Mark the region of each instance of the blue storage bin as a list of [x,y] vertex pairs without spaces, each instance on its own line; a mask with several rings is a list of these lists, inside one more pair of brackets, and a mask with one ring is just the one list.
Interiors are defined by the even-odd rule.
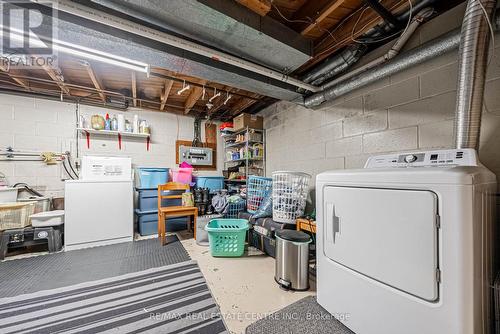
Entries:
[[139,183],[139,188],[157,188],[158,185],[168,183],[169,168],[159,168],[143,167],[139,167],[136,171],[138,177]]
[[198,176],[194,177],[194,179],[195,184],[196,182],[196,187],[207,188],[209,188],[210,192],[215,192],[219,190],[224,189],[224,177],[222,176]]
[[[158,210],[153,210],[145,211],[135,210],[135,213],[137,220],[139,234],[142,236],[157,234],[158,228]],[[169,218],[166,227],[166,232],[173,232],[183,230],[187,228],[189,217],[180,217],[176,218]]]
[[[135,188],[138,193],[138,199],[137,206],[138,210],[143,211],[157,210],[158,206],[158,192],[157,188]],[[165,206],[177,206],[182,205],[182,199],[164,199],[162,205]]]

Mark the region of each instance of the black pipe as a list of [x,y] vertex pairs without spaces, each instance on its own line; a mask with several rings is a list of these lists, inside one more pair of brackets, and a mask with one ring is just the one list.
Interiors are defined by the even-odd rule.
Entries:
[[364,0],[364,2],[374,10],[381,17],[390,25],[394,27],[397,27],[401,25],[401,22],[388,10],[382,5],[380,3],[378,0]]

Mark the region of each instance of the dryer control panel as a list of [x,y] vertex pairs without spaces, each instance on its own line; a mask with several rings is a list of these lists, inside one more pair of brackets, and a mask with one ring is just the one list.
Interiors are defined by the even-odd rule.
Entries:
[[451,149],[449,150],[440,150],[402,153],[397,153],[370,157],[367,161],[364,168],[399,167],[422,167],[445,166],[477,166],[477,155],[475,149]]

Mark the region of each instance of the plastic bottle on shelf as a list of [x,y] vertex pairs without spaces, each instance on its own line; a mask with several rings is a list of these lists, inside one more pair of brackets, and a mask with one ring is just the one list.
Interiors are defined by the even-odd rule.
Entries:
[[139,118],[137,114],[135,114],[133,119],[132,126],[133,133],[139,133]]
[[111,121],[108,113],[106,113],[105,120],[105,130],[111,130]]
[[125,132],[125,118],[123,114],[118,114],[117,119],[118,127],[118,131],[123,132]]
[[118,121],[116,117],[116,116],[115,114],[111,120],[111,130],[116,131],[118,131]]

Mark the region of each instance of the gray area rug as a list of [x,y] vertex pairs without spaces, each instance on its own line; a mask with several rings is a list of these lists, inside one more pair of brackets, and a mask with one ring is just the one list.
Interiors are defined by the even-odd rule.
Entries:
[[191,259],[176,236],[167,236],[168,244],[162,247],[157,239],[151,239],[90,248],[44,255],[21,259],[2,261],[0,266],[0,297],[7,297],[44,290],[57,288],[149,269],[186,261]]
[[246,334],[301,334],[355,334],[337,320],[316,302],[315,296],[308,296],[252,324],[246,328]]
[[104,332],[127,333],[196,333],[205,334],[228,333],[219,311],[204,278],[195,260],[95,281],[13,297],[0,299],[0,333],[100,333]]

